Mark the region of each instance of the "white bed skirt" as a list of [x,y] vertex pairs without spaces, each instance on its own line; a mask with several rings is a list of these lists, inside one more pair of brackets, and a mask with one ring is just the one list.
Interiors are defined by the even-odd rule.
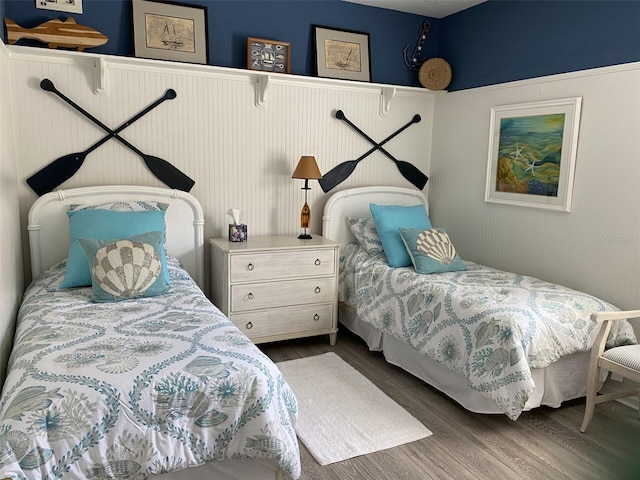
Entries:
[[[360,320],[352,309],[341,304],[339,310],[339,321],[348,329],[363,339],[371,351],[381,351],[388,362],[401,368],[447,395],[468,410],[476,413],[489,414],[503,414],[493,402],[468,387],[466,379],[399,340],[383,333],[371,325]],[[533,379],[536,387],[523,409],[527,411],[542,405],[557,408],[565,401],[585,396],[590,352],[580,352],[561,359],[545,368],[532,370]],[[601,383],[605,380],[606,372],[602,373]]]

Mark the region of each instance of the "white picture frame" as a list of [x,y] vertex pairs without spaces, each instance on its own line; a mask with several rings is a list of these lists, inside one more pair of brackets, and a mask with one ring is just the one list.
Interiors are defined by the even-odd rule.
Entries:
[[572,199],[582,97],[567,98],[499,106],[493,107],[491,111],[488,160],[485,193],[485,202],[570,212]]

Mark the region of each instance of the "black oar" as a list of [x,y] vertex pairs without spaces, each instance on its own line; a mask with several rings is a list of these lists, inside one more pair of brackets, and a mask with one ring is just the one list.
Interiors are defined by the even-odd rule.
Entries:
[[[319,180],[321,187],[325,193],[329,191],[348,178],[360,161],[370,155],[411,125],[420,121],[421,119],[420,115],[415,115],[411,121],[369,150],[357,159],[344,162],[338,165],[323,175],[323,178]],[[340,109],[336,113],[336,118],[341,119],[345,119],[344,114]]]
[[45,79],[40,83],[41,88],[54,93],[77,110],[110,134],[83,152],[67,155],[56,160],[27,180],[27,182],[37,194],[41,195],[50,191],[71,177],[80,167],[88,154],[108,140],[114,137],[131,149],[142,158],[155,176],[172,188],[189,191],[195,182],[176,168],[164,160],[154,156],[146,155],[117,134],[167,99],[176,99],[176,92],[172,89],[167,90],[164,96],[159,99],[116,129],[112,130],[56,89],[53,83],[49,79]]
[[[379,143],[376,142],[348,119],[340,109],[336,113],[336,118],[344,121],[374,145],[375,149],[379,149],[389,158],[394,161],[401,174],[410,182],[419,189],[422,190],[428,181],[428,177],[422,173],[419,169],[409,162],[398,160],[386,150],[382,146],[389,140],[386,139]],[[419,115],[415,115],[409,123],[404,126],[393,135],[395,136],[412,124],[418,122],[422,119]]]
[[[82,165],[87,155],[123,130],[160,104],[166,100],[175,98],[176,94],[174,90],[170,89],[158,100],[113,131],[109,130],[110,134],[99,141],[83,152],[74,153],[66,155],[55,160],[35,174],[26,180],[29,186],[40,196],[52,190],[65,181],[72,177]],[[55,93],[75,108],[91,116],[80,107],[57,90],[51,80],[47,79],[43,79],[39,86],[44,90]]]

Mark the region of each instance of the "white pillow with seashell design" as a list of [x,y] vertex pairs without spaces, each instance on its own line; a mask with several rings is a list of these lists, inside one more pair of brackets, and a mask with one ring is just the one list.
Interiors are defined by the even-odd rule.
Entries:
[[457,253],[455,248],[445,230],[443,229],[418,229],[400,228],[401,237],[417,273],[424,274],[431,274],[466,270],[466,266]]
[[99,303],[104,302],[114,302],[144,297],[156,296],[164,293],[167,289],[162,270],[162,260],[161,256],[163,251],[160,247],[163,237],[162,232],[154,231],[122,239],[112,240],[90,239],[78,239],[90,266],[92,281],[92,300]]

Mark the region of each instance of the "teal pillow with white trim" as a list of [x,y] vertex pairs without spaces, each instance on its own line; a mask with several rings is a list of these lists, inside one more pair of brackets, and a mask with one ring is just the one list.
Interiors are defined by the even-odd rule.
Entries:
[[[162,231],[162,257],[166,259],[165,244],[165,205],[164,209],[139,211],[119,211],[100,209],[78,209],[68,211],[70,244],[64,278],[61,284],[61,288],[70,288],[91,285],[91,276],[88,262],[78,241],[80,238],[109,239],[127,238],[132,236],[154,231]],[[165,259],[163,265],[163,275],[167,286],[171,283]]]
[[409,255],[401,238],[399,229],[402,227],[409,228],[430,229],[432,226],[424,205],[403,206],[399,205],[378,205],[371,203],[370,208],[377,232],[382,244],[389,266],[394,267],[410,266],[412,263]]
[[424,274],[429,274],[460,271],[466,270],[466,266],[459,256],[448,235],[444,229],[416,229],[400,228],[400,234],[409,255],[417,273]]

